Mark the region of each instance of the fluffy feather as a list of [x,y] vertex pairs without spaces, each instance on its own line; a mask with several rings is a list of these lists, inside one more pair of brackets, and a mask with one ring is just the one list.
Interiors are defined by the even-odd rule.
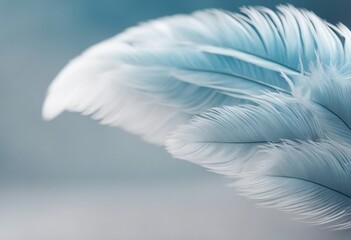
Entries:
[[[125,121],[121,124],[119,118],[132,119],[139,110],[145,114],[145,107],[152,110],[152,116],[148,116],[151,121],[157,122],[150,131],[157,132],[156,126],[170,130],[180,123],[184,123],[191,115],[201,113],[209,108],[227,105],[235,105],[250,102],[252,95],[260,95],[262,90],[275,92],[280,91],[290,93],[290,87],[281,75],[282,71],[294,82],[298,81],[301,70],[317,59],[324,63],[339,65],[344,62],[347,55],[345,51],[350,51],[349,41],[343,41],[332,27],[308,11],[295,9],[291,6],[280,6],[277,13],[265,8],[242,8],[243,14],[233,13],[221,10],[209,10],[199,11],[189,15],[178,15],[148,22],[129,29],[115,37],[93,46],[67,65],[58,76],[50,87],[43,111],[44,119],[52,119],[64,110],[91,113],[99,110],[98,118],[104,122],[119,126],[148,138],[153,135],[153,142],[161,144],[164,140],[164,134],[155,135],[147,129],[138,128],[139,123],[135,121]],[[116,101],[134,107],[120,113]],[[139,97],[124,98],[124,89]],[[343,28],[334,27],[349,37],[349,32]],[[105,100],[107,94],[110,100]],[[105,74],[109,76],[106,81]]]
[[93,46],[68,64],[51,84],[43,109],[43,117],[49,120],[66,110],[90,115],[102,123],[121,127],[133,133],[141,135],[145,140],[158,144],[163,144],[168,134],[175,129],[166,142],[166,147],[174,156],[194,162],[222,174],[236,178],[236,185],[243,194],[258,200],[264,204],[300,214],[300,218],[308,222],[338,229],[350,228],[350,177],[351,111],[349,107],[351,86],[350,81],[351,31],[342,25],[334,26],[322,20],[313,13],[290,6],[279,6],[276,12],[262,7],[242,9],[242,13],[233,13],[221,10],[206,10],[187,15],[178,15],[151,21],[129,29],[115,37]]
[[349,106],[351,102],[351,71],[350,64],[348,68],[340,68],[323,64],[318,62],[310,66],[310,74],[308,77],[304,76],[297,86],[297,91],[300,91],[299,95],[305,95],[311,100],[317,103],[331,111],[337,116],[351,129],[351,110]]
[[[63,72],[58,75],[56,79],[49,88],[48,96],[43,107],[43,117],[48,120],[55,118],[62,110],[81,112],[85,115],[91,115],[94,119],[98,120],[102,123],[121,127],[133,133],[142,135],[146,141],[157,144],[164,143],[159,139],[164,139],[173,128],[173,126],[183,123],[189,119],[190,115],[184,112],[181,112],[172,107],[166,107],[156,102],[144,95],[124,86],[120,81],[116,81],[115,76],[109,72],[114,71],[118,66],[94,59],[80,59],[77,62],[73,61]],[[71,84],[67,85],[68,80],[72,80]],[[99,73],[103,68],[104,74]]]
[[350,185],[351,169],[351,153],[350,146],[338,143],[337,141],[326,140],[321,142],[287,142],[269,147],[261,155],[261,161],[257,163],[255,170],[253,170],[234,184],[243,194],[257,200],[261,205],[278,208],[282,210],[298,214],[297,219],[313,224],[318,224],[331,229],[346,229],[351,227],[351,189]]
[[[351,178],[350,138],[344,134],[351,134],[344,122],[323,107],[311,102],[306,102],[302,99],[281,95],[268,94],[259,98],[256,106],[251,105],[231,106],[215,109],[195,118],[189,123],[178,128],[167,141],[167,149],[176,157],[188,160],[205,167],[212,171],[236,178],[237,182],[233,186],[237,186],[243,194],[257,200],[265,205],[278,208],[300,214],[299,219],[315,224],[321,224],[334,229],[342,229],[351,227],[350,209],[351,205],[350,184],[345,180]],[[272,165],[291,170],[290,175],[284,175],[285,171],[279,172],[273,177],[270,171]],[[304,176],[303,181],[317,181],[309,184],[301,185],[300,173]],[[331,169],[339,162],[341,163],[337,169]],[[338,144],[339,140],[344,140],[344,145]],[[342,193],[340,197],[339,191],[346,192],[346,197]],[[297,164],[292,169],[291,164]],[[339,133],[333,129],[340,129]],[[335,138],[329,141],[330,136]],[[341,174],[340,168],[344,170]],[[340,173],[340,183],[338,178]]]
[[240,175],[251,163],[257,161],[261,156],[257,153],[269,143],[278,143],[283,141],[283,139],[298,140],[317,140],[323,138],[326,134],[322,124],[316,116],[304,102],[300,102],[298,99],[280,94],[267,94],[256,99],[256,105],[247,104],[238,106],[228,106],[214,109],[197,117],[193,118],[191,122],[179,127],[169,138],[166,143],[168,151],[177,158],[185,159],[196,163],[208,168],[213,171],[233,177]]

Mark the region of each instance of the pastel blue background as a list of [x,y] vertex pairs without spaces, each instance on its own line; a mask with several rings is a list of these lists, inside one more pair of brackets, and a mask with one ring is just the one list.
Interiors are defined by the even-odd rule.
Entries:
[[[189,13],[195,10],[207,8],[220,8],[235,11],[242,5],[260,5],[271,7],[284,2],[279,1],[181,0],[123,0],[110,1],[66,0],[55,1],[13,0],[0,0],[0,193],[0,240],[19,239],[163,239],[350,239],[350,232],[333,233],[293,222],[285,215],[273,210],[257,209],[251,202],[236,196],[235,191],[224,186],[229,181],[187,162],[171,158],[162,148],[149,145],[122,130],[99,125],[91,119],[72,113],[65,113],[53,122],[43,122],[41,118],[41,108],[48,85],[61,68],[72,58],[91,45],[114,35],[126,28],[146,20],[178,13]],[[295,6],[307,8],[333,23],[341,22],[351,27],[351,1],[302,0],[289,2]]]

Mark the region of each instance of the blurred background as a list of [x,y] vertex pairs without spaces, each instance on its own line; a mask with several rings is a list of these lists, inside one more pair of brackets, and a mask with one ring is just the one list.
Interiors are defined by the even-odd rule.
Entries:
[[[260,5],[271,7],[285,2],[280,1],[200,0],[114,0],[85,0],[36,1],[32,0],[0,0],[0,188],[0,240],[68,240],[191,239],[224,239],[259,240],[290,239],[350,239],[351,232],[332,232],[294,222],[284,214],[273,210],[257,208],[252,202],[238,196],[233,189],[226,186],[230,181],[187,162],[171,158],[163,149],[143,142],[138,138],[118,129],[100,125],[91,119],[72,113],[65,113],[52,122],[42,122],[41,109],[48,85],[62,67],[72,58],[88,47],[142,21],[178,13],[189,13],[195,10],[207,8],[221,8],[234,11],[244,5]],[[309,9],[333,23],[341,22],[351,27],[351,1],[298,0],[288,2],[296,6]]]

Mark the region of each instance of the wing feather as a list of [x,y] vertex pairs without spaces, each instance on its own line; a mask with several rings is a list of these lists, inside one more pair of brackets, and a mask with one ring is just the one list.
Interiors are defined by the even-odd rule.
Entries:
[[333,141],[326,140],[319,142],[300,142],[298,143],[289,141],[282,144],[273,145],[265,150],[266,153],[261,155],[261,162],[259,162],[254,170],[233,184],[242,194],[258,201],[260,205],[277,208],[285,211],[294,213],[296,218],[307,223],[321,225],[326,228],[339,230],[346,229],[351,227],[351,189],[350,185],[351,171],[351,152],[349,146]]
[[[350,42],[350,33],[342,26],[333,26],[320,19],[314,13],[288,6],[279,6],[275,12],[266,8],[243,8],[241,13],[232,13],[227,11],[214,9],[199,11],[189,15],[177,15],[147,22],[131,28],[114,37],[92,47],[67,65],[50,86],[47,99],[43,109],[44,118],[51,119],[66,110],[91,114],[98,111],[93,117],[117,126],[122,113],[116,108],[123,106],[123,114],[132,117],[135,111],[149,108],[153,114],[149,118],[170,130],[179,124],[183,123],[193,115],[198,114],[210,108],[254,102],[254,98],[268,91],[291,93],[291,88],[281,73],[287,75],[294,84],[298,83],[303,75],[310,75],[303,69],[308,69],[311,62],[319,61],[329,65],[342,66],[346,65]],[[135,124],[142,126],[135,121],[127,121],[122,127],[126,129],[139,129],[133,132],[148,138],[148,129],[131,126]],[[156,142],[160,143],[164,142],[164,137],[160,137]],[[146,110],[141,110],[143,116],[148,114]],[[131,106],[129,114],[126,106]]]

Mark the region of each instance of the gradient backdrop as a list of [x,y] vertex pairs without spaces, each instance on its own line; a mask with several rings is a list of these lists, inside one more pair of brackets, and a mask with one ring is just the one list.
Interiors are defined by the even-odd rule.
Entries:
[[[0,204],[0,240],[127,240],[136,239],[151,240],[186,239],[217,240],[238,239],[242,240],[351,239],[351,231],[341,232],[330,232],[295,222],[285,215],[275,210],[257,208],[249,201],[236,195],[235,191],[225,186],[229,181],[187,162],[171,158],[163,149],[143,143],[140,139],[121,130],[100,125],[86,117],[71,113],[65,113],[53,122],[43,122],[41,118],[41,108],[48,85],[61,68],[72,58],[91,45],[114,35],[126,28],[145,20],[178,13],[189,13],[195,10],[207,8],[220,8],[235,11],[242,5],[260,5],[271,7],[285,2],[279,1],[190,0],[98,0],[94,1],[74,0],[41,1],[25,0],[0,0]],[[332,23],[342,22],[351,27],[351,1],[302,0],[289,2],[294,5],[312,10]]]

